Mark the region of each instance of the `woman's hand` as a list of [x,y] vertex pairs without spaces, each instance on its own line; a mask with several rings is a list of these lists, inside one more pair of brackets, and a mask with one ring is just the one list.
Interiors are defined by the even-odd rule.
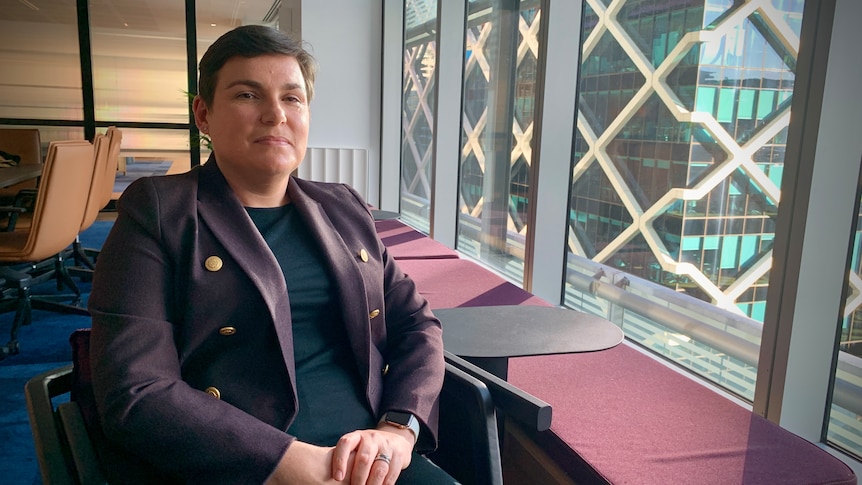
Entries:
[[299,484],[303,485],[338,484],[332,477],[333,447],[322,447],[295,440],[287,449],[272,474],[266,481],[264,485],[292,485]]
[[413,433],[408,429],[402,429],[382,423],[377,429],[359,430],[348,433],[341,437],[335,447],[332,460],[332,477],[336,480],[356,485],[394,485],[401,471],[410,465],[414,443]]

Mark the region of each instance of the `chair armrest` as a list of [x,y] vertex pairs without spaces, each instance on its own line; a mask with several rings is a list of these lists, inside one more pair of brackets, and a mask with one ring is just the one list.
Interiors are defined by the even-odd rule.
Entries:
[[475,377],[485,383],[492,395],[495,405],[504,412],[507,417],[512,417],[530,429],[540,432],[549,429],[552,419],[552,409],[551,405],[469,362],[447,351],[444,351],[445,361]]
[[68,443],[70,455],[81,484],[106,484],[107,482],[98,464],[94,446],[91,440],[78,403],[72,401],[60,404],[57,409],[62,427]]
[[72,364],[60,368],[45,372],[30,379],[25,386],[25,398],[35,446],[44,483],[57,484],[72,483],[67,462],[67,454],[61,441],[59,429],[55,417],[53,404],[51,398],[69,392],[71,386]]

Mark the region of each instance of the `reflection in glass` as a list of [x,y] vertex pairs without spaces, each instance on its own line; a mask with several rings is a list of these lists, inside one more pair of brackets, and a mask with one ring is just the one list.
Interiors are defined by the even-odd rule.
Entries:
[[494,0],[482,2],[470,2],[468,8],[464,78],[461,164],[459,189],[458,250],[490,265],[515,282],[523,282],[524,240],[530,228],[529,197],[532,154],[531,145],[535,107],[536,73],[540,62],[539,49],[543,39],[539,28],[541,11],[539,1]]
[[0,118],[34,119],[41,120],[83,120],[83,110],[76,10],[73,2],[52,1],[42,5],[51,11],[47,16],[44,10],[30,8],[23,2],[4,2],[0,19],[0,52],[4,62],[0,70]]
[[414,227],[426,233],[430,231],[431,182],[434,146],[433,132],[437,94],[436,79],[436,53],[438,37],[437,20],[437,0],[405,0],[405,29],[402,98],[401,189],[401,217]]
[[96,121],[165,122],[188,123],[185,31],[185,11],[183,2],[174,2],[163,5],[157,17],[145,14],[138,3],[115,1],[106,3],[90,1],[90,27]]

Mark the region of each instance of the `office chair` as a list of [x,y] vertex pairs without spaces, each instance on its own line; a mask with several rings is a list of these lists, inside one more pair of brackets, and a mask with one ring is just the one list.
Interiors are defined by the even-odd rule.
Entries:
[[[5,310],[14,308],[16,312],[12,325],[9,343],[0,349],[0,358],[18,352],[17,333],[21,326],[31,322],[31,310],[35,307],[60,310],[48,302],[36,301],[31,297],[30,290],[33,285],[57,274],[65,274],[63,263],[55,257],[71,244],[77,236],[92,181],[95,165],[94,146],[85,141],[67,141],[63,142],[52,142],[49,148],[38,193],[35,201],[32,222],[28,230],[0,233],[0,277],[4,282],[4,293],[0,305]],[[44,261],[49,261],[53,268],[45,269]],[[85,309],[78,309],[81,314],[87,314]],[[70,278],[65,283],[74,285]],[[70,308],[70,312],[79,312]]]
[[[93,188],[88,199],[85,214],[80,227],[79,233],[89,228],[95,221],[99,212],[107,206],[111,199],[116,178],[118,163],[122,140],[122,131],[111,125],[105,134],[105,146],[97,149],[98,164],[94,177]],[[75,264],[68,269],[70,274],[86,277],[91,277],[95,266],[94,259],[98,253],[97,249],[83,248],[77,236],[70,251]]]
[[[38,461],[43,483],[52,485],[77,483],[104,484],[106,480],[99,463],[94,443],[104,438],[99,429],[90,373],[89,348],[90,329],[79,329],[70,336],[73,363],[38,375],[30,379],[25,386],[25,398]],[[465,485],[502,485],[502,472],[493,402],[484,384],[452,365],[447,363],[440,404],[439,449],[428,457]],[[53,399],[69,393],[69,401],[55,406]]]

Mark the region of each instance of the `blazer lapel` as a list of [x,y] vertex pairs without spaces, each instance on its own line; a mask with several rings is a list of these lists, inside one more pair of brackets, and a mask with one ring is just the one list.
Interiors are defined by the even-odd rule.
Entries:
[[202,220],[245,274],[251,279],[262,296],[271,314],[285,363],[290,377],[292,388],[296,388],[294,361],[294,351],[289,300],[285,280],[276,259],[244,208],[235,196],[215,163],[215,159],[211,158],[201,169],[198,191],[198,212]]
[[355,258],[326,213],[323,207],[304,192],[293,176],[288,185],[288,190],[291,200],[315,238],[319,242],[324,256],[330,266],[331,273],[339,292],[338,297],[348,337],[357,360],[357,364],[363,381],[367,386],[370,370],[370,355],[371,337],[368,322],[368,304],[366,300],[366,290],[361,272]]

